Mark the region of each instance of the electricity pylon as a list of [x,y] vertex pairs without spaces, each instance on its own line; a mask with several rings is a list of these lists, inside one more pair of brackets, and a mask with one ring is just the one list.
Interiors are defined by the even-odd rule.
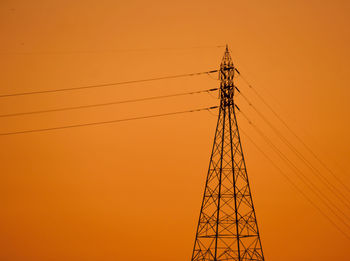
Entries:
[[242,147],[235,112],[234,91],[235,89],[233,80],[236,70],[232,60],[227,46],[221,63],[219,75],[220,82],[220,103],[218,119],[206,182],[196,235],[191,261],[207,261],[234,260],[241,261],[252,260],[263,261],[264,259],[255,212],[250,189]]

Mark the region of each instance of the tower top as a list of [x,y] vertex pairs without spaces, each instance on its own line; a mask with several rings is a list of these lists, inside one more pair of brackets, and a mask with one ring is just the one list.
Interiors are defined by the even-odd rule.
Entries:
[[221,62],[219,74],[220,86],[220,92],[219,96],[221,101],[220,103],[221,107],[223,107],[230,106],[234,104],[233,100],[234,92],[234,85],[233,81],[234,75],[234,65],[227,45],[226,44],[226,48]]
[[227,70],[228,69],[233,69],[234,66],[233,63],[230,53],[227,43],[226,46],[223,58],[222,57],[221,68],[222,70],[223,68]]

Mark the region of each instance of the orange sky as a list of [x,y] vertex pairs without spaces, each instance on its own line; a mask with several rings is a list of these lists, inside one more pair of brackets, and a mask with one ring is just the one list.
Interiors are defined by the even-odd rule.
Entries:
[[[88,85],[217,69],[225,49],[212,47],[228,43],[235,63],[251,83],[346,184],[350,186],[348,163],[350,152],[349,121],[350,26],[349,22],[350,2],[345,0],[321,1],[233,1],[90,1],[53,0],[49,1],[17,1],[1,0],[0,5],[0,71],[0,94]],[[1,195],[0,260],[85,260],[146,260],[190,260],[213,137],[216,117],[206,112],[171,117],[49,132],[0,137]],[[347,261],[350,255],[349,241],[310,205],[263,157],[242,134],[242,140],[265,257],[268,261],[317,260]],[[217,80],[203,76],[71,92],[7,98],[0,98],[0,114],[96,103],[213,88],[218,86]],[[72,111],[0,119],[0,132],[49,127],[115,119],[217,105],[216,95],[201,94],[181,98]],[[309,177],[314,178],[279,141],[242,98],[237,97],[237,104]],[[241,80],[237,79],[237,84],[250,100],[317,166],[314,161]],[[311,194],[293,175],[242,117],[238,115],[239,124],[307,194]],[[330,174],[322,170],[327,177],[338,186]],[[339,204],[349,218],[350,210]],[[339,223],[343,230],[350,235],[350,230]],[[313,180],[328,195],[326,189]],[[212,48],[186,48],[199,46]]]

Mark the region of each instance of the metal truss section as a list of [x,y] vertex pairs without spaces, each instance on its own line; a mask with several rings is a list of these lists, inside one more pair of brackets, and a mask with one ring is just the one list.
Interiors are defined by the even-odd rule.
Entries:
[[249,183],[240,138],[235,112],[234,95],[234,85],[233,80],[235,71],[234,66],[227,47],[221,63],[219,77],[220,81],[220,104],[219,113],[212,152],[209,167],[196,235],[195,242],[191,261],[212,261],[235,260],[241,261],[252,260],[260,261],[264,259]]

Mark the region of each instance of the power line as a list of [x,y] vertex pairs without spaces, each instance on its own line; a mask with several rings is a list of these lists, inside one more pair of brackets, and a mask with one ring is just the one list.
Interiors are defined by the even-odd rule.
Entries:
[[[275,133],[289,148],[315,175],[343,204],[348,208],[350,209],[350,205],[348,203],[349,201],[342,192],[325,177],[300,151],[298,151],[296,147],[286,139],[278,129],[260,112],[242,92],[235,85],[235,88],[239,93],[245,100],[254,110],[269,126]],[[344,214],[342,215],[345,215],[349,220],[349,217]]]
[[350,240],[350,236],[337,225],[320,207],[318,207],[316,203],[301,189],[289,178],[287,174],[285,174],[271,158],[253,141],[253,139],[248,136],[246,132],[244,132],[241,127],[240,130],[249,140],[260,153],[271,163],[286,180],[291,184],[293,188],[299,192],[319,213],[324,217],[340,232],[349,240]]
[[329,168],[321,159],[296,133],[278,114],[268,103],[262,96],[249,82],[236,68],[235,69],[238,74],[248,86],[251,90],[252,89],[255,94],[275,116],[290,132],[308,151],[331,175],[349,192],[350,192],[350,188]]
[[117,101],[104,103],[85,105],[60,108],[55,109],[41,110],[26,112],[15,113],[5,114],[0,115],[0,118],[17,116],[28,115],[55,112],[73,110],[89,108],[107,106],[119,104],[122,104],[138,102],[152,100],[161,99],[165,98],[176,97],[195,94],[204,93],[210,93],[210,92],[218,90],[218,88],[213,88],[211,89],[203,90],[188,92],[178,93],[174,94],[166,95],[155,96],[142,98],[125,100],[121,101]]
[[[244,117],[247,121],[259,134],[274,150],[279,156],[281,159],[288,163],[288,165],[292,168],[294,172],[303,183],[314,193],[331,212],[346,226],[350,229],[350,225],[341,217],[335,212],[333,208],[337,209],[340,213],[341,213],[346,217],[347,217],[339,208],[324,195],[322,191],[321,192],[310,179],[297,168],[297,166],[290,160],[288,158],[281,150],[276,147],[273,143],[248,117],[236,106],[236,107],[239,111]],[[330,205],[333,207],[331,209]]]
[[48,131],[66,129],[73,128],[90,126],[97,125],[110,124],[114,123],[130,121],[137,120],[153,118],[181,114],[196,112],[203,111],[207,111],[218,108],[218,106],[211,106],[213,107],[209,107],[196,109],[181,111],[159,114],[144,116],[128,118],[112,120],[108,121],[102,121],[89,123],[70,125],[55,127],[38,129],[34,129],[21,131],[10,132],[4,133],[0,133],[0,136],[7,136],[12,135],[23,134]]
[[143,48],[135,48],[115,49],[95,50],[77,51],[79,50],[55,51],[36,51],[14,52],[0,52],[0,55],[51,55],[72,54],[88,54],[107,53],[111,53],[132,52],[139,52],[158,51],[189,50],[200,49],[221,48],[226,46],[224,45],[215,45],[211,46],[203,46],[181,47],[175,47]]
[[60,89],[46,90],[36,91],[17,93],[8,94],[4,94],[0,95],[0,98],[9,97],[19,96],[30,95],[38,94],[51,93],[68,91],[72,91],[86,89],[99,88],[101,87],[112,86],[130,84],[144,82],[155,81],[167,79],[171,79],[185,77],[196,76],[205,74],[209,74],[214,73],[219,71],[217,70],[210,70],[212,71],[199,72],[184,74],[172,75],[160,77],[150,78],[138,80],[125,81],[119,82],[107,83],[103,84],[91,85],[76,87],[64,88]]

